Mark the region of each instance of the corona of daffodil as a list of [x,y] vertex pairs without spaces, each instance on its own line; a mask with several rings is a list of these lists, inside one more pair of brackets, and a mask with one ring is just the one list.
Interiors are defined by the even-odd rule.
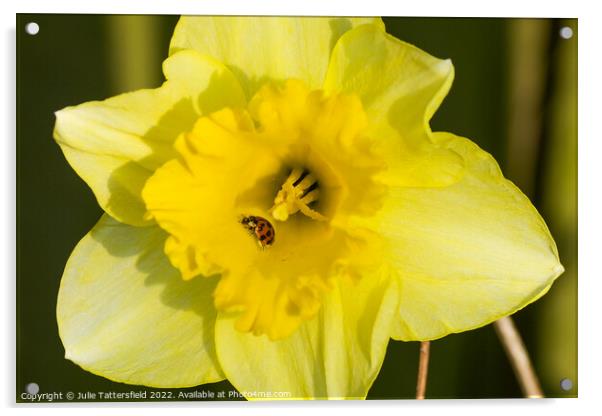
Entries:
[[521,308],[543,295],[562,271],[555,244],[542,218],[524,195],[502,175],[493,158],[467,139],[429,129],[429,121],[453,83],[453,66],[387,34],[380,19],[316,18],[184,17],[178,22],[163,69],[167,81],[158,89],[142,90],[57,111],[54,135],[69,163],[90,187],[106,213],[76,247],[65,268],[58,298],[57,319],[67,358],[91,372],[119,382],[164,387],[185,387],[227,379],[240,391],[260,395],[274,391],[287,392],[287,398],[364,398],[380,369],[389,340],[428,340],[482,326]]

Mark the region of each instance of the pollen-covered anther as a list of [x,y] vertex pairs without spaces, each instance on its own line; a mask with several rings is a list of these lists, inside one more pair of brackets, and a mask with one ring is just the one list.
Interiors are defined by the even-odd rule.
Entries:
[[307,170],[300,168],[294,168],[284,183],[274,199],[274,205],[271,210],[272,216],[277,220],[282,221],[286,221],[290,215],[300,212],[308,217],[317,220],[324,221],[328,219],[308,205],[318,200],[320,195],[320,191],[318,182],[314,176]]

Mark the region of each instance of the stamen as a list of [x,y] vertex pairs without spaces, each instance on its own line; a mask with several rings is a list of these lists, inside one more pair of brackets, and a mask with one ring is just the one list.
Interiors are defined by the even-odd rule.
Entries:
[[293,184],[293,188],[294,187],[298,186],[301,181],[310,173],[306,170],[304,170],[299,177]]
[[299,168],[294,168],[278,193],[274,201],[274,205],[271,211],[274,218],[280,221],[286,221],[290,215],[300,211],[305,215],[313,219],[325,221],[327,218],[322,215],[308,206],[309,204],[318,200],[320,194],[318,181],[309,171]]
[[310,187],[306,188],[302,195],[301,194],[301,199],[302,199],[307,195],[314,190],[316,190],[318,187],[318,183],[316,182],[314,182]]

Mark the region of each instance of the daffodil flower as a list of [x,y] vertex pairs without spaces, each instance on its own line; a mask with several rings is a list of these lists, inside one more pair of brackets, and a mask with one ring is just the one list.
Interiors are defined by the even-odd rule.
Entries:
[[453,83],[453,66],[387,34],[380,18],[184,17],[178,22],[163,69],[167,81],[161,86],[57,111],[54,136],[69,163],[90,187],[106,213],[76,247],[65,268],[58,297],[57,319],[67,358],[91,372],[119,382],[162,387],[185,387],[227,379],[241,392],[288,392],[287,398],[364,398],[380,369],[389,340],[431,340],[484,325],[516,311],[543,295],[562,271],[554,241],[541,217],[525,196],[503,176],[493,158],[469,140],[429,129],[429,121]]

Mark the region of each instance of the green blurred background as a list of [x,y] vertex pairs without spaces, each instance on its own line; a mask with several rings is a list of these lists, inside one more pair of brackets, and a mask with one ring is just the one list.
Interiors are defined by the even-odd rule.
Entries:
[[[557,243],[565,272],[544,298],[514,315],[547,397],[575,397],[577,393],[577,19],[384,18],[388,32],[440,58],[452,58],[457,75],[451,91],[432,121],[433,130],[446,130],[472,139],[497,159],[507,177],[514,181],[531,199],[548,224]],[[132,90],[159,86],[162,81],[161,62],[167,55],[169,40],[178,16],[23,15],[17,15],[17,366],[16,384],[17,402],[27,383],[39,383],[40,392],[131,391],[132,387],[89,374],[65,358],[55,319],[56,298],[63,267],[75,245],[102,215],[91,191],[69,166],[52,138],[55,111],[69,105],[101,99]],[[521,397],[521,392],[492,325],[432,342],[426,398],[492,398]],[[368,396],[373,399],[414,398],[420,343],[391,342],[381,371]],[[37,22],[41,30],[34,36],[24,33],[26,23]],[[227,381],[202,388],[218,391],[234,389]],[[568,392],[561,389],[560,380],[570,378],[574,385]],[[562,27],[570,27],[574,34],[569,40],[559,35]]]

